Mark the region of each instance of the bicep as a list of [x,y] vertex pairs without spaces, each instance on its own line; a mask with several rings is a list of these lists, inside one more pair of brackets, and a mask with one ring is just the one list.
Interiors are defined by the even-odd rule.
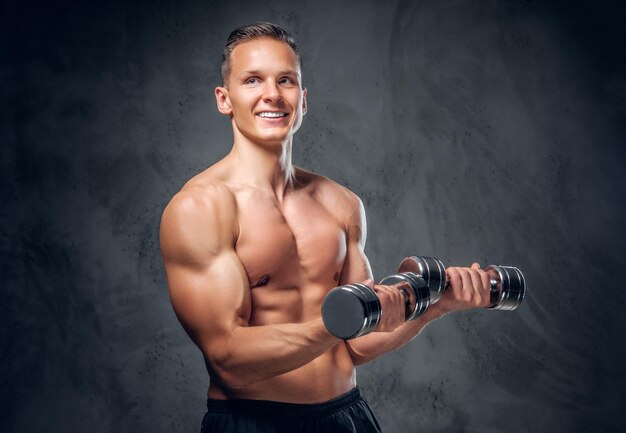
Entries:
[[189,335],[206,355],[238,326],[246,326],[250,313],[250,296],[247,275],[234,249],[233,240],[232,223],[235,217],[229,205],[229,196],[221,190],[203,191],[203,195],[182,194],[172,200],[164,212],[161,224],[161,250],[165,266],[170,296],[175,313]]
[[245,271],[234,251],[223,251],[206,263],[200,264],[172,263],[166,263],[166,271],[171,301],[175,312],[184,328],[197,345],[205,352],[212,352],[212,347],[219,346],[222,339],[227,338],[234,329],[239,326],[247,326],[250,313],[250,298],[248,282]]
[[362,248],[355,242],[348,241],[346,256],[339,281],[339,285],[354,283],[363,281],[372,277],[372,273],[368,258],[366,256]]
[[364,208],[360,200],[357,198],[352,210],[348,216],[346,223],[347,239],[346,256],[339,281],[340,285],[359,282],[372,277],[372,273],[369,261],[364,251],[367,233],[366,221]]

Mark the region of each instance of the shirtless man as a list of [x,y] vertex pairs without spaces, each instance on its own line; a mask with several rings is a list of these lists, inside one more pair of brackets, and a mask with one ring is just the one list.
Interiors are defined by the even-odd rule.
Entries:
[[[165,208],[161,224],[161,246],[173,308],[184,328],[203,353],[210,378],[207,413],[203,421],[202,432],[288,432],[331,431],[380,432],[377,421],[356,387],[355,367],[400,347],[416,336],[427,323],[450,312],[489,305],[489,277],[475,264],[470,268],[447,268],[451,286],[437,304],[415,321],[404,323],[404,296],[393,287],[375,285],[364,249],[366,234],[364,207],[353,192],[324,177],[292,165],[292,140],[306,112],[307,91],[302,85],[300,54],[291,36],[283,29],[270,23],[257,23],[234,30],[226,43],[222,68],[223,85],[215,89],[218,111],[231,119],[234,138],[232,150],[226,157],[190,180]],[[327,331],[321,319],[321,302],[328,291],[340,284],[362,282],[375,288],[381,301],[383,317],[374,333],[352,340],[339,340]]]

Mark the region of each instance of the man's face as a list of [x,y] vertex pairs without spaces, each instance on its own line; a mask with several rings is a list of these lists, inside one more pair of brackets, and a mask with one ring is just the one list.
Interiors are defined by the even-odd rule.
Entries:
[[303,115],[306,111],[306,89],[301,88],[301,72],[296,54],[286,43],[268,38],[258,38],[237,45],[232,52],[230,62],[230,74],[227,78],[226,87],[217,87],[215,91],[219,111],[232,117],[233,127],[252,142],[262,144],[282,144],[296,132],[301,124]]

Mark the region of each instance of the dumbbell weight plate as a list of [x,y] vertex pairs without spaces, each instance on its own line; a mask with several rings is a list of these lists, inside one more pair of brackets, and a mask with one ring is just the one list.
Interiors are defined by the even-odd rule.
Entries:
[[322,304],[322,317],[325,325],[331,334],[342,339],[348,339],[355,338],[369,332],[377,326],[381,316],[381,305],[374,291],[370,288],[363,284],[357,283],[340,286],[333,289],[326,296]]
[[485,268],[491,279],[491,309],[510,311],[516,309],[521,303],[525,295],[525,280],[523,274],[518,268],[510,266],[491,265]]
[[446,282],[445,267],[442,262],[437,259],[431,257],[413,256],[405,258],[401,263],[398,269],[399,273],[412,273],[423,279],[426,283],[430,293],[430,304],[436,303],[441,297],[446,286]]

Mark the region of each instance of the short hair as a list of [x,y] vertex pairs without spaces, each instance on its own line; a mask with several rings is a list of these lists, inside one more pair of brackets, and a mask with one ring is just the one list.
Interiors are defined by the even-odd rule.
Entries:
[[296,55],[300,68],[302,67],[302,62],[301,55],[294,38],[290,33],[283,28],[275,24],[267,22],[257,22],[255,23],[242,26],[232,31],[229,36],[223,50],[221,68],[222,84],[225,85],[230,73],[231,61],[231,56],[233,51],[236,46],[244,42],[254,39],[267,37],[273,39],[284,42],[291,47]]

